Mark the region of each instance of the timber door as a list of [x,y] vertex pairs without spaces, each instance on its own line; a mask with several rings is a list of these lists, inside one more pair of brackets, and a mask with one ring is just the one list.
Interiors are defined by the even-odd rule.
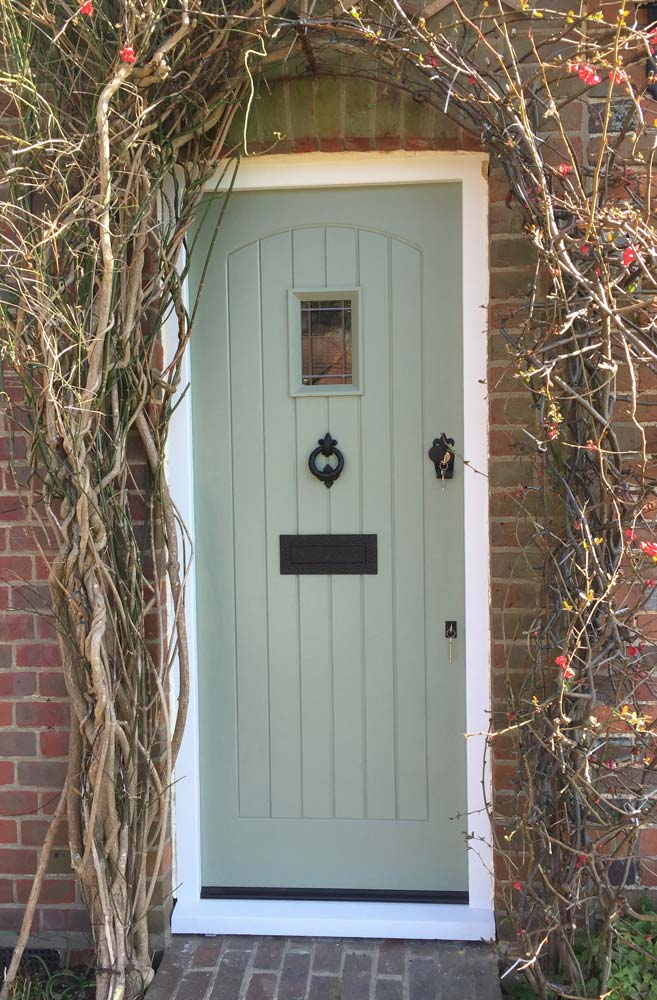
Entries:
[[[466,899],[465,641],[463,527],[463,465],[457,462],[453,479],[440,480],[427,452],[443,431],[462,448],[461,213],[460,184],[240,193],[231,197],[208,270],[192,342],[192,368],[200,718],[202,877],[204,896]],[[201,261],[215,231],[219,208],[211,207],[200,232],[196,259]],[[451,658],[446,622],[458,623]]]

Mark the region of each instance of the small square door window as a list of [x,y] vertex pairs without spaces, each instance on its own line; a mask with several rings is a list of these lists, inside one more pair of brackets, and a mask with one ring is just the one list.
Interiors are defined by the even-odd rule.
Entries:
[[358,309],[359,296],[357,290],[342,291],[326,290],[321,291],[291,290],[290,296],[290,390],[292,395],[318,394],[325,395],[360,392]]
[[353,376],[352,325],[352,305],[350,299],[343,299],[316,301],[302,299],[300,303],[301,315],[302,380],[304,386],[325,385],[351,385]]

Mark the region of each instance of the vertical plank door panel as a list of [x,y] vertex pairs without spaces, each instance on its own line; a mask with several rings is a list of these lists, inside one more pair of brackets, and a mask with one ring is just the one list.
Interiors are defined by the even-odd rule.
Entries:
[[365,389],[362,399],[362,478],[363,516],[366,530],[378,536],[378,573],[363,580],[363,606],[366,740],[366,784],[367,816],[371,819],[394,819],[396,815],[396,752],[395,667],[392,570],[392,542],[393,536],[391,479],[393,464],[390,415],[391,397],[390,354],[390,241],[386,236],[361,231],[359,243],[360,280],[363,288],[363,373]]
[[[332,640],[331,623],[330,579],[326,577],[300,576],[299,581],[301,680],[303,816],[324,819],[334,816]],[[307,457],[328,430],[328,406],[326,397],[296,397],[297,489],[300,533],[326,533],[331,530],[328,492],[325,486],[312,476],[308,468]],[[326,233],[324,227],[295,230],[293,234],[294,287],[313,289],[326,287]]]
[[264,452],[260,296],[254,293],[254,279],[259,282],[259,244],[255,242],[233,253],[228,261],[231,380],[235,566],[237,681],[237,720],[239,775],[239,810],[241,816],[269,816],[270,810],[269,761],[268,636],[268,613],[266,579]]
[[261,240],[260,267],[260,293],[261,297],[265,452],[267,581],[269,644],[270,753],[271,757],[271,812],[274,817],[298,818],[302,815],[301,748],[301,689],[298,626],[299,619],[298,582],[295,577],[280,575],[279,535],[297,533],[297,467],[294,443],[296,432],[294,399],[284,390],[288,371],[288,313],[287,290],[293,285],[292,234],[287,232]]
[[[363,578],[356,576],[331,577],[331,588],[333,671],[333,688],[335,811],[337,817],[360,819],[364,817],[364,702],[363,679],[362,592]],[[345,470],[329,491],[331,533],[358,533],[364,530],[362,524],[360,397],[332,395],[328,398],[329,428],[345,456]],[[358,284],[357,231],[353,228],[327,226],[326,247],[326,273],[328,286],[354,287]]]
[[398,816],[403,819],[426,819],[428,815],[427,788],[426,680],[425,675],[423,491],[424,455],[422,435],[422,396],[417,387],[422,385],[421,296],[421,256],[418,250],[394,240],[391,247],[392,368],[391,413],[394,473],[393,492],[395,597],[393,612],[395,621],[396,673]]

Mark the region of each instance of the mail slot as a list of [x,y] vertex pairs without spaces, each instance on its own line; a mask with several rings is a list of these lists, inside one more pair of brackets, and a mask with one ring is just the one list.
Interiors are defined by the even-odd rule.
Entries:
[[350,534],[346,535],[328,534],[326,535],[280,535],[280,571],[282,575],[352,575],[377,574],[377,534]]

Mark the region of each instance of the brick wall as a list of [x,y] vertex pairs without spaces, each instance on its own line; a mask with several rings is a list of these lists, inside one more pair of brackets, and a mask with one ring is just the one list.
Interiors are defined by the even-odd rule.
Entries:
[[[9,467],[10,445],[6,424],[0,424],[0,803],[0,932],[15,932],[35,865],[36,854],[62,781],[66,748],[67,709],[53,629],[43,606],[46,567],[38,545],[44,539],[33,531],[38,521],[21,503],[20,483],[25,480],[26,437],[19,432],[14,441],[15,476]],[[492,162],[489,182],[490,282],[489,346],[491,565],[493,622],[492,659],[494,705],[497,711],[504,711],[506,677],[523,670],[522,632],[534,607],[536,585],[531,570],[533,552],[527,545],[527,529],[517,519],[518,502],[534,474],[520,428],[534,420],[526,395],[519,387],[509,367],[501,325],[513,330],[511,316],[524,303],[532,272],[531,252],[522,234],[522,214],[507,203],[508,188],[501,165]],[[262,88],[249,124],[250,152],[276,152],[476,149],[478,141],[449,122],[437,109],[381,84],[343,79],[297,79],[290,74],[273,80],[269,90]],[[86,918],[75,893],[62,829],[34,929],[39,933],[70,932],[79,935],[86,930]],[[498,746],[493,775],[501,813],[516,795],[515,766]],[[571,107],[569,125],[573,138],[585,150],[596,129],[595,106],[584,118],[582,104]],[[657,883],[657,865],[646,862],[640,873],[646,885]],[[164,930],[169,909],[160,907],[154,915],[154,930]],[[646,854],[657,855],[657,830],[645,836]],[[657,404],[657,384],[654,379],[644,387]],[[161,878],[161,895],[166,895],[170,874],[167,869]],[[241,128],[237,125],[233,138],[238,142]]]

